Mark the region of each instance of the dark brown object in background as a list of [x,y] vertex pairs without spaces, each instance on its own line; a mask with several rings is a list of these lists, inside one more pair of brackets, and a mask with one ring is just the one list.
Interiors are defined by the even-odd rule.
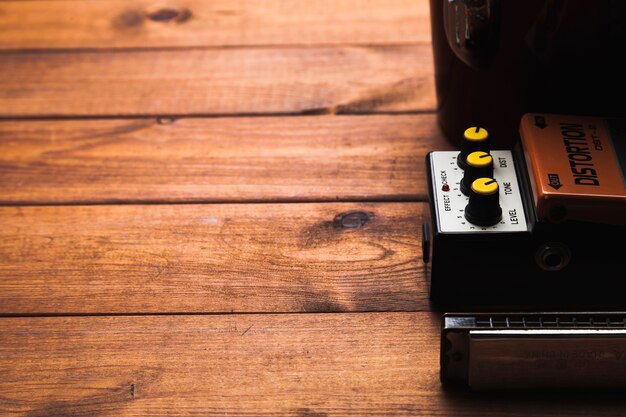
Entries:
[[[438,121],[447,139],[458,147],[462,140],[462,132],[469,126],[481,125],[491,133],[495,149],[508,149],[517,141],[520,116],[526,112],[547,112],[565,114],[607,116],[625,116],[626,108],[623,101],[626,91],[622,61],[626,45],[626,3],[606,0],[533,0],[527,1],[473,0],[430,0],[431,24],[436,84]],[[464,34],[475,38],[475,42],[464,38]]]

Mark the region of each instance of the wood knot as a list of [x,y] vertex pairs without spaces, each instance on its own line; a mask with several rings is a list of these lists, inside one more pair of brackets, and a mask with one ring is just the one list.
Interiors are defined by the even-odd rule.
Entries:
[[171,8],[163,8],[148,14],[148,18],[153,21],[158,22],[168,22],[172,21],[177,23],[181,23],[185,22],[191,18],[192,14],[190,10],[186,8],[177,9]]
[[353,229],[362,227],[370,221],[373,214],[362,211],[351,211],[349,212],[341,213],[335,216],[333,223],[334,223],[336,227]]

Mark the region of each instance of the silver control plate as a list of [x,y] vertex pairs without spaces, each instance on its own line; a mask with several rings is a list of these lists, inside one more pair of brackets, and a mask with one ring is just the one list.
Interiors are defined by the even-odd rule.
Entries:
[[502,209],[502,220],[495,225],[486,227],[474,225],[466,220],[464,216],[464,210],[469,198],[460,192],[460,182],[463,177],[463,170],[457,166],[458,151],[435,151],[430,154],[433,183],[435,209],[439,231],[443,233],[510,232],[524,232],[528,231],[526,216],[522,203],[521,192],[516,174],[512,152],[507,150],[490,151],[494,161],[494,177],[500,186],[500,205]]

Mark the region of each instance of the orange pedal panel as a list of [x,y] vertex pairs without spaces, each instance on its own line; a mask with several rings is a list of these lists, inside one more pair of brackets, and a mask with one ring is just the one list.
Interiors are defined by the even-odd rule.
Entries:
[[534,202],[538,217],[554,222],[560,222],[566,220],[576,220],[626,225],[626,192],[625,188],[626,166],[626,126],[623,121],[602,119],[597,117],[561,116],[534,114],[526,114],[521,121],[520,130],[525,162],[528,167]]

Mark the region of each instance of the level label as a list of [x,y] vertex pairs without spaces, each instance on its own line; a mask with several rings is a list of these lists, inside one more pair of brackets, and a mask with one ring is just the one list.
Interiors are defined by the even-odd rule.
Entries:
[[463,170],[457,166],[458,151],[445,151],[431,152],[430,154],[433,183],[433,200],[439,231],[445,233],[469,233],[484,232],[488,233],[507,232],[528,232],[528,227],[522,202],[521,191],[516,174],[512,153],[506,149],[498,151],[490,151],[494,161],[494,177],[500,186],[500,205],[502,209],[502,218],[500,222],[492,226],[483,227],[472,224],[465,219],[464,212],[469,199],[460,190],[460,183],[463,177]]

